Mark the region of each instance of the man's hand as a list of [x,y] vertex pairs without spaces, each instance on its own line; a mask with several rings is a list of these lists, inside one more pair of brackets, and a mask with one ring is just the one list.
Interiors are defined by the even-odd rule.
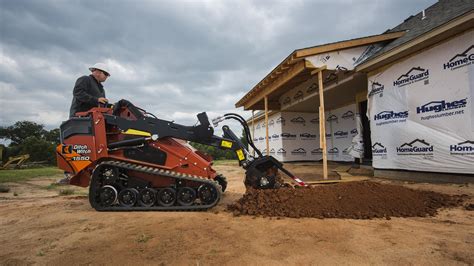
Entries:
[[99,97],[101,98],[98,98],[98,103],[104,104],[108,103],[108,99],[103,97]]

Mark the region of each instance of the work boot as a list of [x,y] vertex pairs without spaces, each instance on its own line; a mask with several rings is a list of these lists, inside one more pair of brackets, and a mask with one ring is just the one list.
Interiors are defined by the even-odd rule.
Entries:
[[56,182],[56,184],[61,185],[69,185],[70,177],[71,179],[71,174],[68,172],[64,172],[64,177]]

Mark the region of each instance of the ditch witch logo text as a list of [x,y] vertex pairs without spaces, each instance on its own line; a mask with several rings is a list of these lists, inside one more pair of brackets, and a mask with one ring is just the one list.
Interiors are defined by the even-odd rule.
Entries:
[[424,80],[429,78],[429,69],[424,69],[420,67],[413,67],[413,68],[409,70],[406,74],[401,75],[397,80],[393,82],[393,85],[396,86],[400,87],[404,86],[420,81]]
[[474,52],[473,54],[474,45],[471,45],[468,49],[463,52],[459,54],[457,54],[450,60],[446,63],[443,64],[443,66],[444,70],[451,69],[449,70],[453,70],[472,64],[473,61],[474,63]]
[[462,142],[455,145],[450,145],[450,154],[453,155],[474,155],[474,141],[467,140],[467,141]]
[[373,82],[371,86],[372,87],[371,91],[370,91],[368,96],[371,97],[378,94],[381,98],[383,96],[384,86],[381,84],[377,82]]
[[401,146],[396,148],[398,156],[399,155],[433,155],[434,147],[428,143],[423,140],[417,139],[416,139],[411,142],[402,144]]

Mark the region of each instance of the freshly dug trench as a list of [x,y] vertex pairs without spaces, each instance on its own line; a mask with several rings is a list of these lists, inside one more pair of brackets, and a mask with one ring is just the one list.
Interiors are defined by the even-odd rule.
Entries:
[[237,215],[254,215],[280,217],[292,217],[341,218],[362,219],[400,217],[415,217],[434,216],[439,208],[460,206],[467,195],[452,196],[429,191],[415,190],[397,185],[383,184],[367,181],[365,182],[353,182],[314,186],[305,188],[283,188],[276,190],[262,190],[248,189],[241,199],[232,204],[228,205],[227,209]]

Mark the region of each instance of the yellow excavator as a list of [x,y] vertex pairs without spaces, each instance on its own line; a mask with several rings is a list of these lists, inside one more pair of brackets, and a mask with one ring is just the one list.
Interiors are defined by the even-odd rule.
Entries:
[[[0,170],[11,169],[19,169],[24,162],[28,159],[29,159],[30,155],[29,154],[25,154],[23,155],[16,156],[12,157],[9,157],[8,161],[3,165],[0,166]],[[2,157],[3,151],[3,150],[0,146],[0,162],[4,161],[3,160],[3,155]]]

